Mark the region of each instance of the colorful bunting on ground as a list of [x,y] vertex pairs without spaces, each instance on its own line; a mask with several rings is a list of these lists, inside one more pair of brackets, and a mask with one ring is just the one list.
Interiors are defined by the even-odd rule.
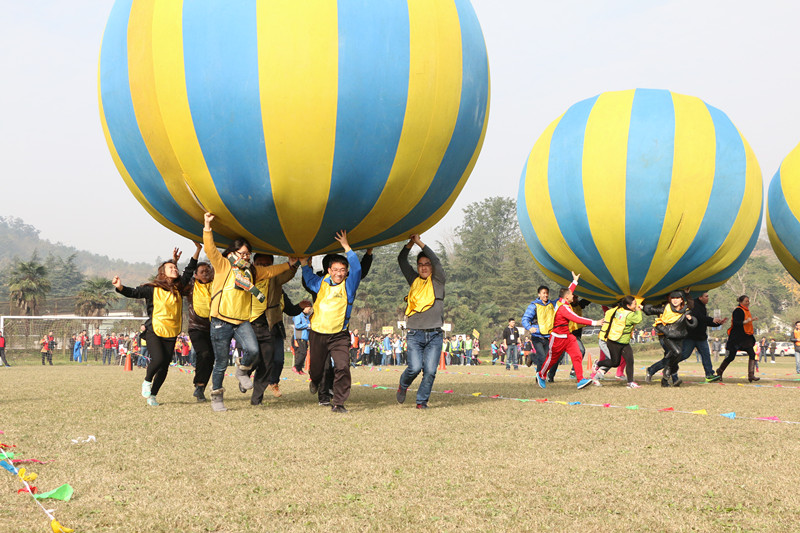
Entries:
[[727,418],[734,420],[736,417],[736,413],[734,412],[730,412],[728,413],[724,413],[720,415]]
[[11,458],[16,454],[10,452],[6,452],[6,449],[17,446],[4,444],[0,448],[0,466],[16,476],[23,483],[23,488],[18,490],[18,494],[25,493],[29,494],[50,520],[50,526],[53,533],[73,533],[74,530],[61,525],[57,519],[53,516],[53,510],[48,510],[41,504],[39,500],[50,498],[65,501],[69,501],[74,492],[73,488],[69,485],[65,484],[53,490],[43,493],[38,493],[37,487],[29,484],[39,477],[36,473],[27,471],[25,467],[17,469],[14,465],[12,461],[45,463],[43,461],[35,460],[15,460]]
[[68,484],[64,484],[59,487],[53,490],[43,493],[33,495],[37,500],[48,499],[55,499],[63,501],[69,501],[74,493],[74,489]]
[[699,410],[694,411],[690,412],[693,414],[700,415],[708,415],[706,409],[701,409]]
[[670,407],[666,407],[668,408],[664,408],[657,410],[660,412],[670,412],[674,411],[674,408]]
[[639,406],[637,405],[629,405],[631,406],[626,406],[626,409],[633,410],[638,410],[639,408]]

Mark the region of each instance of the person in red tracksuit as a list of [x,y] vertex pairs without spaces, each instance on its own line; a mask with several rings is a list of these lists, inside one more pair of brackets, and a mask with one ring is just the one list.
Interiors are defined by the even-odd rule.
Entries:
[[596,321],[577,315],[570,307],[574,297],[573,292],[577,286],[579,276],[572,272],[573,280],[569,287],[561,289],[556,306],[553,328],[551,332],[548,355],[537,376],[538,385],[542,388],[546,388],[546,378],[550,369],[557,364],[565,352],[570,356],[577,379],[577,388],[581,389],[593,382],[589,379],[583,378],[582,367],[582,355],[576,338],[570,334],[569,327],[570,322],[586,325],[600,326],[603,320]]

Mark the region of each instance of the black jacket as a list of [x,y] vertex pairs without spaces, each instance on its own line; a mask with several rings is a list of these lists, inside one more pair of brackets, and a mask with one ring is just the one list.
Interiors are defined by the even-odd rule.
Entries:
[[[691,319],[687,319],[688,306],[684,306],[682,313],[683,316],[676,321],[670,324],[657,325],[655,329],[657,330],[659,334],[663,334],[667,339],[682,339],[686,338],[690,327],[696,327],[698,323],[696,318],[692,314]],[[648,315],[661,315],[669,304],[668,303],[661,307],[657,307],[649,305],[645,305],[643,309],[644,313]]]
[[707,328],[716,326],[714,319],[708,316],[706,306],[698,299],[694,299],[693,307],[690,311],[691,316],[697,320],[696,326],[690,326],[688,329],[688,333],[687,338],[700,341],[708,339]]

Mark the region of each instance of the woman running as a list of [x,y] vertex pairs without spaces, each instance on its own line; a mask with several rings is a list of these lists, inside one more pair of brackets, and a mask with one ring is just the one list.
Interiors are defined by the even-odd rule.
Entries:
[[147,399],[148,406],[158,406],[157,395],[166,377],[172,359],[177,337],[181,330],[182,318],[182,290],[193,275],[202,246],[196,243],[196,251],[181,276],[178,271],[177,263],[181,253],[177,248],[173,252],[173,259],[160,264],[155,280],[133,288],[124,286],[119,276],[114,276],[112,282],[117,292],[128,298],[146,299],[148,319],[145,323],[145,336],[151,357],[142,386],[141,395]]
[[608,370],[613,367],[619,367],[622,360],[625,361],[628,388],[639,388],[638,384],[633,380],[633,372],[634,366],[633,351],[630,345],[631,333],[634,327],[642,321],[642,307],[633,296],[629,295],[621,300],[618,306],[613,309],[613,313],[606,313],[606,320],[610,320],[608,327],[603,335],[611,359],[604,359],[597,364],[597,371],[593,378],[594,385],[601,386],[600,381]]
[[[644,313],[650,315],[659,315],[655,322],[655,328],[658,333],[659,341],[664,351],[664,365],[661,383],[661,387],[679,387],[683,381],[677,377],[678,364],[682,350],[682,341],[688,334],[688,327],[695,327],[698,321],[689,314],[689,310],[684,297],[684,293],[680,291],[674,291],[669,294],[668,302],[662,307],[644,306]],[[652,380],[653,370],[650,366],[646,371],[645,379],[648,383]]]
[[231,340],[235,337],[242,350],[242,359],[236,370],[235,374],[242,388],[249,390],[253,388],[249,373],[260,351],[255,333],[249,320],[251,315],[251,303],[253,296],[260,301],[266,301],[266,296],[256,287],[257,283],[287,270],[298,259],[290,257],[290,262],[266,267],[256,266],[251,269],[251,245],[245,238],[235,239],[221,254],[214,243],[212,224],[215,217],[212,213],[204,213],[204,244],[206,253],[215,271],[215,276],[212,285],[210,314],[211,320],[211,337],[215,359],[212,375],[211,408],[215,411],[225,411],[223,382],[227,364]]
[[751,382],[760,380],[755,374],[755,369],[756,365],[754,348],[756,341],[754,334],[754,328],[752,323],[758,319],[752,316],[749,309],[750,301],[749,296],[743,295],[737,299],[739,304],[734,310],[732,315],[731,325],[728,331],[728,340],[726,346],[726,357],[720,365],[716,373],[721,379],[725,370],[734,359],[738,351],[745,351],[748,355],[748,380]]

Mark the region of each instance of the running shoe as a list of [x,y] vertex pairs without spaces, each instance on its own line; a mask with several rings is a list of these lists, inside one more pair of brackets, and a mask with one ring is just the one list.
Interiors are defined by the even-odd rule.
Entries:
[[407,389],[403,389],[402,387],[398,387],[396,394],[396,399],[399,404],[403,404],[405,401],[406,397]]
[[142,385],[141,392],[142,397],[147,398],[151,397],[151,390],[152,384],[151,382],[143,381]]
[[159,406],[160,404],[156,401],[156,397],[154,396],[149,396],[147,399],[147,405],[150,406]]
[[645,382],[647,383],[651,383],[652,381],[653,374],[649,368],[647,368],[646,371],[645,378]]
[[584,378],[577,382],[577,389],[581,389],[584,388],[593,382],[591,379]]
[[538,385],[540,388],[545,389],[546,387],[546,380],[543,378],[537,373],[536,377]]
[[713,374],[713,375],[708,376],[705,378],[705,382],[708,383],[712,383],[716,382],[721,381],[721,377],[717,374]]
[[630,382],[627,384],[627,388],[635,389],[636,388],[642,388],[635,382]]

